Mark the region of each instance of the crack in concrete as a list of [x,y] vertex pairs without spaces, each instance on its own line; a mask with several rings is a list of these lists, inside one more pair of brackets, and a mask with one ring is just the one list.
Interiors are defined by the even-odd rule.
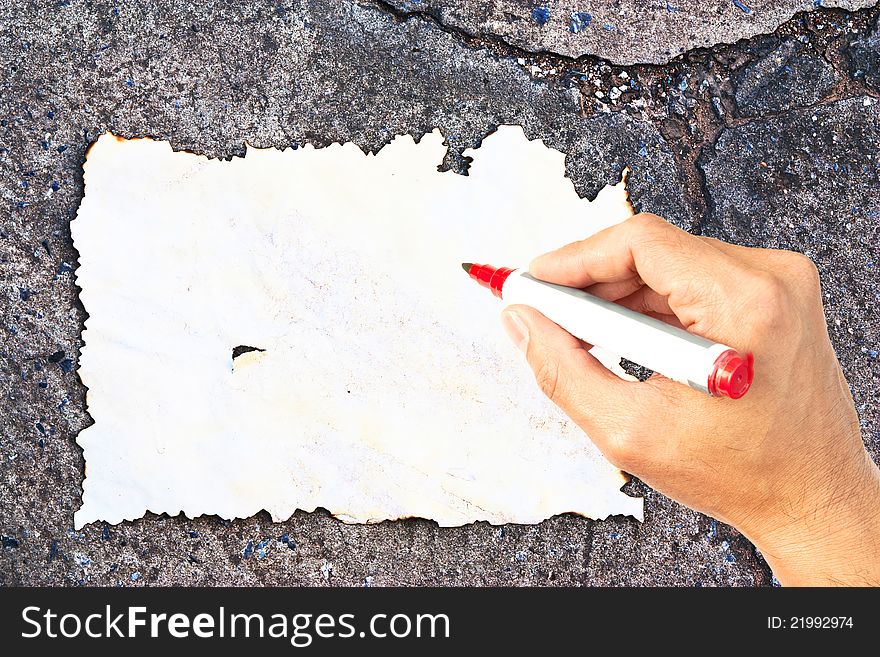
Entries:
[[385,13],[391,14],[397,21],[406,21],[414,18],[429,22],[446,32],[461,40],[471,47],[487,47],[496,46],[504,50],[503,56],[510,57],[524,56],[531,57],[535,56],[551,58],[558,61],[574,62],[578,59],[551,51],[525,48],[511,44],[499,35],[484,32],[474,33],[457,26],[450,25],[442,21],[441,17],[430,9],[402,10],[386,0],[365,0],[365,6],[371,6]]
[[589,577],[590,569],[589,568],[592,556],[594,528],[594,523],[587,523],[584,535],[581,581],[581,586],[586,586],[590,585]]
[[[513,59],[535,80],[577,87],[579,91],[580,116],[584,118],[610,112],[626,112],[657,126],[686,181],[685,196],[694,218],[692,229],[698,235],[713,211],[702,164],[725,130],[736,128],[756,120],[765,120],[789,112],[810,109],[855,96],[878,94],[850,77],[841,51],[842,45],[851,42],[846,30],[835,34],[825,28],[848,19],[866,28],[880,12],[876,6],[854,12],[825,8],[799,12],[771,32],[754,36],[734,43],[691,49],[665,64],[613,64],[608,60],[591,54],[574,58],[543,50],[530,50],[512,44],[496,34],[474,33],[445,23],[434,8],[402,10],[386,0],[365,0],[367,5],[394,17],[395,21],[421,20],[441,29],[469,47],[488,49],[495,57]],[[830,93],[816,103],[793,106],[781,112],[766,112],[758,116],[741,115],[735,99],[736,83],[734,79],[747,65],[760,59],[759,47],[762,42],[802,37],[842,78]],[[710,83],[700,92],[711,91],[711,97],[703,98],[694,93],[685,93],[689,86],[677,94],[675,87],[681,80],[695,77]],[[616,87],[620,103],[609,98],[608,90]],[[675,113],[676,103],[690,106],[680,113]],[[627,83],[630,87],[621,93],[621,83]],[[639,81],[631,94],[632,82]]]
[[[7,552],[7,581],[23,583],[62,581],[81,583],[85,581],[113,583],[118,563],[136,564],[140,572],[149,573],[149,580],[168,584],[183,581],[234,583],[285,581],[307,581],[323,560],[349,558],[356,564],[358,559],[369,559],[372,574],[385,583],[418,583],[420,577],[433,578],[440,583],[472,583],[478,581],[497,583],[537,582],[533,574],[505,575],[502,567],[505,563],[487,548],[479,526],[465,530],[440,530],[426,522],[411,521],[363,531],[363,540],[354,530],[342,532],[338,523],[325,511],[319,509],[313,514],[298,512],[289,522],[270,525],[279,531],[295,531],[303,536],[302,547],[297,551],[298,567],[282,572],[277,564],[254,569],[249,561],[239,568],[243,531],[260,533],[260,526],[269,526],[271,519],[264,511],[250,519],[233,523],[214,517],[204,517],[192,520],[181,517],[169,518],[146,514],[145,519],[112,528],[114,541],[102,543],[100,525],[81,533],[65,534],[70,510],[77,507],[80,501],[83,463],[79,446],[68,438],[93,422],[85,410],[85,388],[64,377],[56,364],[37,373],[37,365],[46,358],[40,355],[60,348],[73,358],[82,346],[81,333],[84,321],[88,316],[79,298],[80,287],[65,274],[61,283],[53,287],[37,288],[30,302],[37,311],[51,310],[50,321],[38,322],[29,315],[7,315],[7,324],[18,324],[20,345],[0,359],[8,369],[10,381],[15,381],[8,396],[9,419],[18,432],[12,434],[8,476],[13,483],[18,482],[35,503],[19,503],[13,495],[3,499],[10,523],[20,524],[22,532],[35,528],[50,539],[23,539],[20,553]],[[234,50],[217,47],[216,57],[222,66],[211,60],[207,65],[209,76],[202,78],[181,64],[188,53],[198,61],[198,57],[184,47],[167,62],[162,60],[153,68],[179,67],[176,73],[166,76],[144,71],[140,74],[157,85],[151,92],[161,99],[164,92],[161,83],[179,82],[178,91],[171,89],[169,99],[180,98],[184,107],[198,108],[198,132],[176,131],[169,126],[194,124],[193,113],[173,116],[173,124],[163,117],[161,104],[153,104],[143,96],[129,96],[98,88],[98,82],[112,88],[117,69],[106,68],[99,76],[82,75],[79,71],[97,66],[86,50],[91,38],[82,35],[73,48],[66,43],[63,31],[54,33],[52,38],[43,42],[37,40],[20,53],[10,52],[12,61],[2,125],[6,149],[0,147],[0,159],[10,164],[3,188],[7,203],[28,200],[27,210],[14,211],[6,228],[10,235],[0,231],[0,238],[8,242],[12,263],[22,263],[22,270],[9,270],[34,287],[35,282],[51,280],[59,262],[77,263],[76,251],[71,244],[63,208],[70,214],[82,192],[81,162],[71,162],[93,138],[87,131],[115,126],[129,136],[143,136],[145,130],[160,134],[184,148],[199,149],[216,158],[219,151],[223,157],[242,154],[244,146],[231,146],[239,133],[268,134],[262,145],[284,146],[292,142],[326,144],[332,139],[322,140],[321,131],[334,136],[332,123],[318,121],[314,133],[304,134],[297,122],[307,123],[319,116],[303,112],[281,115],[296,94],[278,95],[277,89],[288,84],[299,93],[295,77],[271,76],[258,85],[259,76],[243,77],[230,74],[241,60],[229,54]],[[867,23],[877,17],[877,8],[853,13],[818,11],[790,21],[771,34],[759,35],[730,46],[694,49],[666,64],[614,65],[597,56],[561,57],[545,51],[532,52],[510,45],[503,39],[474,36],[444,25],[434,17],[392,11],[383,0],[359,0],[362,12],[358,19],[368,13],[380,20],[372,28],[375,33],[407,30],[410,41],[393,41],[423,47],[440,30],[450,35],[448,39],[479,53],[484,66],[492,58],[505,61],[524,59],[518,65],[534,81],[550,88],[569,87],[572,94],[578,93],[577,102],[555,109],[560,115],[569,112],[591,117],[607,112],[625,112],[656,126],[663,126],[665,120],[672,118],[675,122],[666,127],[665,147],[674,153],[677,168],[690,173],[687,195],[695,216],[714,218],[725,210],[712,208],[702,160],[712,153],[724,131],[759,121],[769,121],[796,111],[825,106],[840,99],[861,95],[879,96],[865,86],[864,80],[848,77],[852,66],[845,51],[841,52],[838,46],[865,39]],[[743,116],[735,102],[735,77],[746,66],[763,56],[758,46],[766,39],[807,38],[844,79],[819,102],[759,116]],[[702,543],[684,545],[695,548],[688,562],[676,562],[672,556],[658,557],[658,535],[669,541],[668,534],[659,532],[663,522],[691,516],[669,503],[668,511],[674,510],[674,517],[659,517],[655,510],[662,504],[655,501],[652,522],[634,529],[635,539],[622,545],[638,551],[638,555],[622,554],[613,562],[606,561],[617,547],[605,534],[616,520],[600,525],[565,517],[555,519],[534,532],[540,537],[548,529],[573,543],[579,543],[587,531],[580,558],[553,564],[554,571],[563,573],[561,583],[597,583],[596,577],[606,568],[624,583],[648,582],[650,577],[662,577],[667,563],[684,569],[683,573],[668,581],[680,584],[697,554],[711,560]],[[211,553],[203,557],[206,573],[214,569],[216,580],[192,579],[194,575],[166,569],[163,559],[173,558],[179,548],[174,535],[188,529],[199,529],[212,544]],[[351,105],[351,96],[341,95],[348,105],[339,105],[356,115],[360,113],[372,122],[391,121],[386,127],[401,125],[416,132],[438,116],[454,115],[456,101],[479,96],[483,89],[477,84],[469,86],[456,79],[455,94],[444,97],[444,111],[431,113],[430,107],[417,109],[427,117],[423,124],[414,120],[395,124],[392,112],[364,113],[364,107]],[[865,313],[869,317],[874,290],[862,282],[859,289],[846,265],[842,265],[840,277],[830,279],[831,305],[835,313],[828,316],[833,331],[832,318],[845,323],[838,333],[844,334],[847,324],[858,314],[848,304],[847,287],[868,291],[856,302],[868,304]],[[756,566],[740,569],[733,568],[725,575],[707,575],[708,581],[746,583],[745,577],[756,578],[755,583],[769,583],[771,574],[754,549]],[[62,182],[60,189],[53,188],[52,202],[28,196],[18,189],[19,179],[33,169],[37,171],[36,178],[29,178],[31,189],[36,189],[35,180],[41,179],[46,186],[54,177]],[[412,564],[405,567],[375,551],[374,546],[387,547],[393,540],[419,542],[419,547],[413,549]],[[728,87],[721,86],[714,94],[724,114],[713,114],[713,88],[696,95],[700,81],[694,73],[705,70],[710,63],[713,76],[727,79]],[[71,560],[72,541],[78,541],[77,549],[85,550],[94,561],[90,573],[68,571],[62,564]],[[860,413],[869,420],[876,415],[871,407],[869,375],[856,383]],[[348,41],[328,41],[326,32],[315,40],[328,46],[317,52],[323,57],[336,54],[349,63],[355,56],[341,51]],[[630,78],[639,78],[638,88],[622,93],[616,104],[607,95],[611,84],[623,85],[622,72]],[[146,536],[151,555],[133,556],[116,549],[116,543],[138,547],[138,536]],[[160,21],[159,25],[146,25],[141,32],[128,31],[135,40],[165,30],[172,34],[175,26],[167,27]],[[242,109],[255,115],[246,122],[232,124],[230,105],[242,103]],[[692,123],[686,101],[692,94],[702,120],[694,133],[689,132]],[[839,352],[866,350],[877,342],[850,342],[839,343]],[[38,435],[33,423],[37,418],[46,431],[59,431],[36,446],[32,434]],[[46,130],[54,133],[46,156],[36,155]],[[215,76],[237,91],[224,98],[222,85],[209,86],[210,76]],[[300,75],[318,66],[312,61],[299,62],[301,71],[287,61],[286,65]],[[670,94],[677,96],[686,114],[678,115],[670,110]],[[34,25],[43,25],[23,12],[20,24],[33,33]],[[294,49],[301,34],[295,30],[280,31],[291,39],[287,45]],[[188,5],[179,17],[184,30],[188,30],[189,14],[196,9]],[[276,36],[281,28],[271,15],[264,27]],[[224,20],[223,25],[243,43],[235,21]],[[386,75],[380,58],[372,58],[367,63],[381,75]],[[86,12],[67,19],[69,25],[92,20]],[[474,562],[461,567],[460,545],[468,545],[465,552]],[[41,119],[48,110],[65,117],[62,122]],[[504,111],[487,111],[484,115],[498,121],[508,116]],[[304,83],[317,87],[326,83],[325,72],[315,74],[318,80]],[[34,79],[43,81],[49,90],[40,89],[30,96]],[[362,134],[355,132],[364,143],[374,143],[375,133]],[[274,120],[280,133],[267,133],[263,125]],[[63,143],[68,150],[64,155],[56,154],[53,145]],[[418,90],[418,99],[431,95],[430,85]],[[681,93],[676,88],[683,76],[690,87]],[[853,368],[865,358],[854,354],[848,365]],[[216,34],[216,44],[228,43],[228,34]],[[218,100],[209,103],[201,97],[209,92],[218,96]],[[32,396],[18,380],[25,381],[37,391]],[[200,42],[201,46],[213,52],[211,38]],[[89,118],[76,111],[77,105],[88,108]],[[504,66],[504,74],[513,77],[514,66]],[[870,232],[856,233],[870,245]],[[242,91],[242,85],[253,82],[257,89]],[[210,117],[203,113],[204,108],[216,110],[217,116]],[[593,94],[600,90],[606,95],[603,103]],[[145,118],[144,107],[160,117]],[[320,20],[343,21],[322,13]],[[230,121],[230,131],[221,130],[223,121]],[[656,162],[645,161],[644,168],[656,167]],[[342,572],[339,581],[354,582]],[[830,24],[843,22],[842,32]],[[52,99],[52,93],[64,94],[65,98]],[[120,46],[118,56],[131,52]],[[459,152],[451,148],[447,157],[451,158]],[[90,102],[89,93],[103,100]],[[21,306],[9,304],[11,314]],[[541,109],[540,117],[548,117],[548,110]],[[235,569],[226,568],[227,561],[237,565]],[[397,24],[412,19],[407,28]],[[424,65],[424,60],[416,60],[412,66]],[[139,82],[128,94],[137,94]],[[875,340],[874,335],[868,332],[866,340]],[[36,386],[37,378],[42,378],[41,388]],[[75,10],[85,12],[84,4]],[[399,89],[408,91],[401,81]],[[34,251],[34,244],[39,251],[40,259]],[[28,560],[39,568],[27,566]],[[411,33],[420,35],[417,42]],[[490,570],[498,567],[497,575]]]
[[[446,31],[465,39],[493,42],[518,52],[550,57],[560,60],[575,61],[587,56],[611,62],[611,57],[604,57],[594,50],[597,44],[570,49],[562,42],[560,48],[532,46],[529,42],[517,38],[516,33],[505,35],[501,33],[521,19],[534,28],[535,23],[529,23],[527,2],[519,7],[524,13],[496,12],[497,6],[486,8],[482,18],[466,13],[457,12],[455,8],[468,3],[443,2],[437,6],[431,3],[395,3],[388,0],[366,0],[403,20],[413,16],[432,21]],[[732,45],[774,32],[786,23],[815,12],[837,11],[842,13],[859,11],[867,7],[860,2],[853,6],[837,3],[832,8],[818,1],[798,10],[796,6],[787,7],[780,13],[774,12],[775,21],[757,21],[763,29],[753,32],[742,23],[724,23],[729,30],[716,32],[713,39],[698,26],[691,24],[690,42],[700,42],[674,56],[667,49],[666,57],[653,55],[633,44],[632,37],[645,31],[645,21],[636,21],[623,27],[631,35],[623,42],[630,45],[621,52],[620,45],[611,48],[615,63],[627,66],[642,64],[665,65],[697,48],[709,50]],[[481,20],[500,24],[498,33],[485,24],[479,24]],[[649,25],[662,25],[662,18],[655,14]],[[540,32],[529,34],[532,39],[546,41]],[[695,18],[686,7],[680,16]],[[597,23],[598,15],[588,15],[588,22]],[[676,42],[675,29],[665,35]],[[671,9],[668,4],[665,14],[679,12],[679,8]],[[617,27],[606,24],[604,28],[614,32]],[[450,9],[450,15],[443,16],[444,9]],[[710,14],[710,20],[721,17]],[[617,13],[624,15],[628,12],[622,10]],[[647,33],[649,38],[657,35]],[[572,28],[568,32],[578,32]]]

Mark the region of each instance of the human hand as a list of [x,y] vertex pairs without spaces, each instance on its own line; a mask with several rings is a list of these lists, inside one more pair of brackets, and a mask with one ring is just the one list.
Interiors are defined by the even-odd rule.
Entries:
[[541,389],[584,430],[610,461],[673,499],[736,527],[758,546],[782,584],[880,584],[880,472],[864,448],[850,391],[828,337],[817,270],[807,257],[793,252],[747,248],[689,234],[653,215],[641,214],[583,240],[536,258],[530,265],[530,274],[545,281],[579,288],[755,356],[755,377],[749,392],[740,400],[713,398],[657,375],[638,383],[620,380],[587,352],[589,347],[528,306],[509,306],[501,315],[506,331],[525,354]]

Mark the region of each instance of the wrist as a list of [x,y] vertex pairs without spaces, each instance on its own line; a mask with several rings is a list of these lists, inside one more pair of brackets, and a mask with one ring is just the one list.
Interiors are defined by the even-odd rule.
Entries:
[[762,553],[779,581],[786,586],[880,585],[880,471],[863,449],[861,455],[845,473],[840,469],[803,480],[801,484],[769,501],[760,518],[742,523],[737,528],[751,540]]

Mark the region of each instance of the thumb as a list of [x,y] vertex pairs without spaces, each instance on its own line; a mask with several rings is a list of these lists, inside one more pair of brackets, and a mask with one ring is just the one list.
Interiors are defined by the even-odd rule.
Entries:
[[645,386],[623,380],[611,372],[589,353],[589,346],[573,336],[533,308],[522,305],[511,305],[502,312],[502,324],[512,340],[525,355],[540,389],[573,420],[588,433],[590,437],[606,455],[614,451],[615,443],[626,438],[626,426],[632,426],[632,420],[640,408],[645,408],[643,396]]

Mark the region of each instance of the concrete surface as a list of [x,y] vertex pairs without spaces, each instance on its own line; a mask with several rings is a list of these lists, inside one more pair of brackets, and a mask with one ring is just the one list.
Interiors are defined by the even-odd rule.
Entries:
[[[871,453],[880,456],[878,287],[878,42],[876,8],[850,13],[819,8],[781,24],[773,31],[733,45],[693,50],[666,65],[614,65],[594,56],[576,60],[510,45],[503,35],[472,37],[427,15],[404,16],[380,1],[226,2],[211,8],[182,0],[147,9],[101,2],[52,2],[26,5],[0,0],[0,584],[672,584],[672,585],[766,585],[772,582],[766,566],[750,544],[730,528],[694,513],[634,482],[626,489],[646,496],[646,523],[620,518],[595,523],[571,516],[553,518],[539,525],[440,529],[428,521],[384,523],[378,526],[344,526],[324,513],[298,514],[285,523],[272,524],[266,514],[230,523],[213,517],[195,519],[150,516],[121,526],[88,525],[81,533],[72,531],[85,466],[74,437],[91,422],[76,370],[86,309],[79,302],[69,224],[83,194],[81,168],[88,145],[104,130],[170,140],[177,147],[225,158],[242,153],[244,141],[263,147],[351,140],[374,151],[399,132],[418,136],[439,125],[451,145],[443,166],[464,173],[468,164],[459,152],[476,144],[499,123],[522,123],[529,137],[539,137],[569,154],[567,168],[580,194],[594,194],[626,165],[633,165],[632,191],[637,206],[666,216],[691,230],[741,242],[807,251],[821,266],[831,335],[850,382]],[[658,39],[671,53],[683,46],[675,32]],[[760,30],[771,30],[802,3],[794,3]],[[681,3],[681,20],[700,22]],[[687,43],[704,46],[706,37],[696,35]]]
[[871,89],[875,91],[880,90],[880,21],[878,21],[873,31],[863,38],[855,40],[846,50],[849,66],[849,71],[853,78],[860,79]]
[[802,107],[814,104],[825,98],[839,81],[841,76],[827,60],[817,53],[809,51],[808,46],[797,39],[787,38],[768,55],[745,67],[737,77],[735,100],[740,114],[744,116],[757,116],[785,111],[795,107]]
[[824,7],[854,10],[872,6],[872,0],[597,0],[575,2],[560,0],[495,0],[491,2],[476,2],[472,0],[387,0],[381,3],[391,6],[401,15],[417,15],[434,18],[440,25],[473,37],[497,39],[529,52],[545,52],[571,57],[586,55],[596,56],[617,64],[650,63],[663,64],[690,49],[731,43],[763,33],[771,32],[798,12]]

